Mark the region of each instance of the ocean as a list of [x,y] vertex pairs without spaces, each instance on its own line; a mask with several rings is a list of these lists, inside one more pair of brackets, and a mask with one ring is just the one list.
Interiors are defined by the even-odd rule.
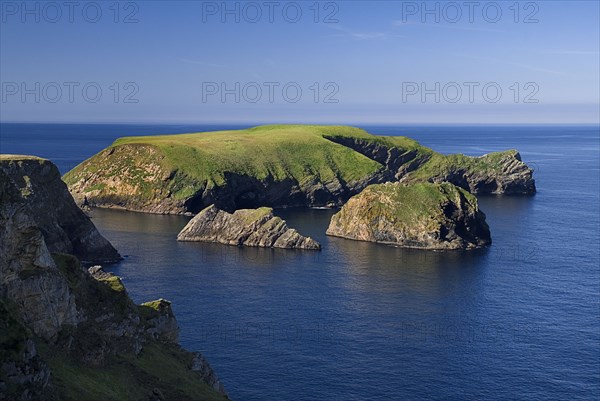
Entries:
[[[515,148],[534,170],[538,193],[531,197],[491,196],[478,198],[492,233],[493,243],[489,248],[466,252],[438,252],[404,249],[327,237],[324,233],[333,210],[291,209],[276,210],[290,225],[324,245],[321,252],[241,248],[215,244],[179,243],[174,238],[190,217],[153,215],[110,210],[94,210],[91,217],[100,230],[126,258],[106,269],[120,275],[136,303],[162,297],[171,300],[181,328],[181,345],[204,354],[221,379],[233,400],[600,400],[600,128],[582,126],[364,126],[370,133],[384,135],[407,135],[438,151],[474,155]],[[63,173],[108,145],[117,137],[240,128],[236,126],[197,125],[0,124],[0,153],[34,154],[54,161]]]

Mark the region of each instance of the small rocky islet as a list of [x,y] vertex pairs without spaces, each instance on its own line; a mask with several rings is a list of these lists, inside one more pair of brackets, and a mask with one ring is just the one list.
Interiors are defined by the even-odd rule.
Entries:
[[353,197],[332,218],[326,234],[333,236],[356,240],[374,242],[404,247],[438,250],[461,249],[471,249],[485,246],[491,244],[491,237],[484,213],[479,210],[477,200],[474,196],[465,190],[449,183],[418,183],[409,185],[398,183],[386,183],[368,187],[359,194]]
[[231,245],[241,246],[294,249],[320,250],[321,246],[313,238],[301,236],[295,229],[289,228],[284,220],[273,215],[273,209],[264,207],[257,209],[241,209],[231,213],[219,209],[212,204],[192,218],[179,234],[176,240],[183,241],[191,241],[214,242]]

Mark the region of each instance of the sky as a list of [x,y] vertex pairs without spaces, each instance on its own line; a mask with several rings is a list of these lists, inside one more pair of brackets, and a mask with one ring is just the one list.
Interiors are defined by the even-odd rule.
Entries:
[[568,124],[573,123],[598,124],[600,119],[600,6],[598,1],[415,1],[273,1],[213,2],[189,1],[27,2],[2,0],[0,10],[0,121],[59,122],[226,123],[253,123],[486,124]]

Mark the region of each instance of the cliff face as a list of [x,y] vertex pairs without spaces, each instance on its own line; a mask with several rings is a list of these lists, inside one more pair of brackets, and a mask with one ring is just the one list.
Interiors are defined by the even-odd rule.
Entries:
[[[0,179],[0,400],[50,400],[54,401],[109,400],[225,400],[222,386],[204,359],[184,350],[177,344],[178,327],[169,303],[163,299],[137,306],[132,302],[119,278],[96,267],[86,270],[75,256],[62,253],[51,253],[45,237],[58,249],[69,246],[69,234],[80,232],[74,225],[72,211],[68,210],[73,203],[61,206],[56,199],[48,202],[64,214],[50,212],[51,218],[38,215],[46,211],[39,205],[51,197],[61,198],[55,179],[59,174],[50,162],[33,158],[13,157],[14,164],[7,167],[9,157],[3,155]],[[88,219],[81,219],[89,226],[81,230],[89,235],[73,249],[84,255],[102,255],[107,248]],[[85,249],[86,243],[92,247],[92,252]]]
[[296,230],[288,228],[286,222],[280,218],[274,216],[271,208],[249,209],[242,209],[232,213],[225,212],[212,205],[197,214],[182,230],[176,238],[180,241],[192,241],[215,242],[232,245],[245,246],[320,250],[320,245],[311,238],[300,235]]
[[63,324],[75,324],[81,319],[78,315],[73,297],[66,282],[61,275],[46,245],[43,234],[35,222],[28,204],[17,187],[6,173],[0,168],[0,255],[0,298],[12,300],[19,312],[19,319],[32,330],[35,335],[48,339],[55,338]]
[[493,153],[478,157],[470,157],[462,155],[452,155],[446,156],[434,155],[419,169],[408,173],[400,178],[401,182],[409,183],[414,182],[449,182],[469,191],[474,194],[492,194],[525,195],[536,193],[535,182],[532,169],[522,162],[520,154],[515,150]]
[[447,181],[479,194],[528,194],[536,192],[531,170],[522,162],[516,152],[498,152],[479,158],[456,155],[446,156],[435,152],[408,138],[375,136],[357,128],[325,126],[263,126],[245,130],[163,136],[121,138],[108,148],[78,166],[64,176],[74,197],[83,204],[99,207],[115,207],[154,213],[196,213],[212,204],[221,209],[231,211],[244,208],[296,206],[339,206],[371,184],[399,181],[414,182],[436,182]]
[[449,183],[438,184],[422,183],[407,185],[396,183],[387,183],[368,187],[360,194],[350,199],[332,219],[326,234],[351,239],[397,245],[405,247],[442,250],[447,249],[468,249],[481,247],[491,243],[490,231],[485,221],[485,215],[479,210],[476,198],[464,190]]
[[82,261],[100,263],[117,261],[121,259],[119,254],[109,242],[100,234],[87,216],[78,207],[69,193],[66,185],[61,179],[60,174],[55,165],[48,161],[40,158],[9,155],[2,155],[0,159],[0,169],[11,181],[30,210],[29,214],[43,235],[47,247],[50,252],[74,254]]

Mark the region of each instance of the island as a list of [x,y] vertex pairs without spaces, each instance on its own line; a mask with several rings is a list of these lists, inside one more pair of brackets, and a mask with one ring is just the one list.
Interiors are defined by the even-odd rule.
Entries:
[[178,235],[177,240],[182,241],[191,241],[214,242],[231,245],[242,246],[274,248],[319,250],[321,245],[311,238],[302,236],[294,229],[289,228],[284,220],[273,215],[272,208],[263,207],[256,209],[241,209],[231,213],[219,209],[212,204],[191,219]]
[[116,140],[112,145],[78,165],[62,177],[80,205],[96,207],[119,208],[135,211],[166,214],[195,214],[211,205],[230,212],[237,210],[263,207],[322,206],[339,206],[371,184],[390,182],[416,183],[421,182],[450,182],[474,194],[503,194],[524,195],[536,193],[533,172],[522,160],[518,152],[513,150],[492,153],[478,157],[459,155],[442,155],[405,136],[376,136],[358,128],[342,126],[296,125],[267,125],[240,130],[153,136],[124,137]]
[[328,235],[363,241],[375,242],[403,247],[437,250],[464,249],[471,249],[483,247],[491,243],[491,237],[484,213],[479,210],[476,197],[465,190],[450,183],[417,183],[408,185],[401,183],[383,183],[369,186],[358,195],[353,197],[332,217],[327,231]]
[[153,401],[179,400],[184,401],[227,400],[223,385],[202,355],[183,349],[178,343],[179,330],[170,302],[160,299],[137,305],[131,300],[120,278],[96,266],[83,265],[79,258],[92,262],[118,261],[121,257],[73,201],[55,166],[50,161],[31,156],[0,155],[0,398],[8,400],[50,400],[71,401],[92,400],[115,401],[130,400]]

